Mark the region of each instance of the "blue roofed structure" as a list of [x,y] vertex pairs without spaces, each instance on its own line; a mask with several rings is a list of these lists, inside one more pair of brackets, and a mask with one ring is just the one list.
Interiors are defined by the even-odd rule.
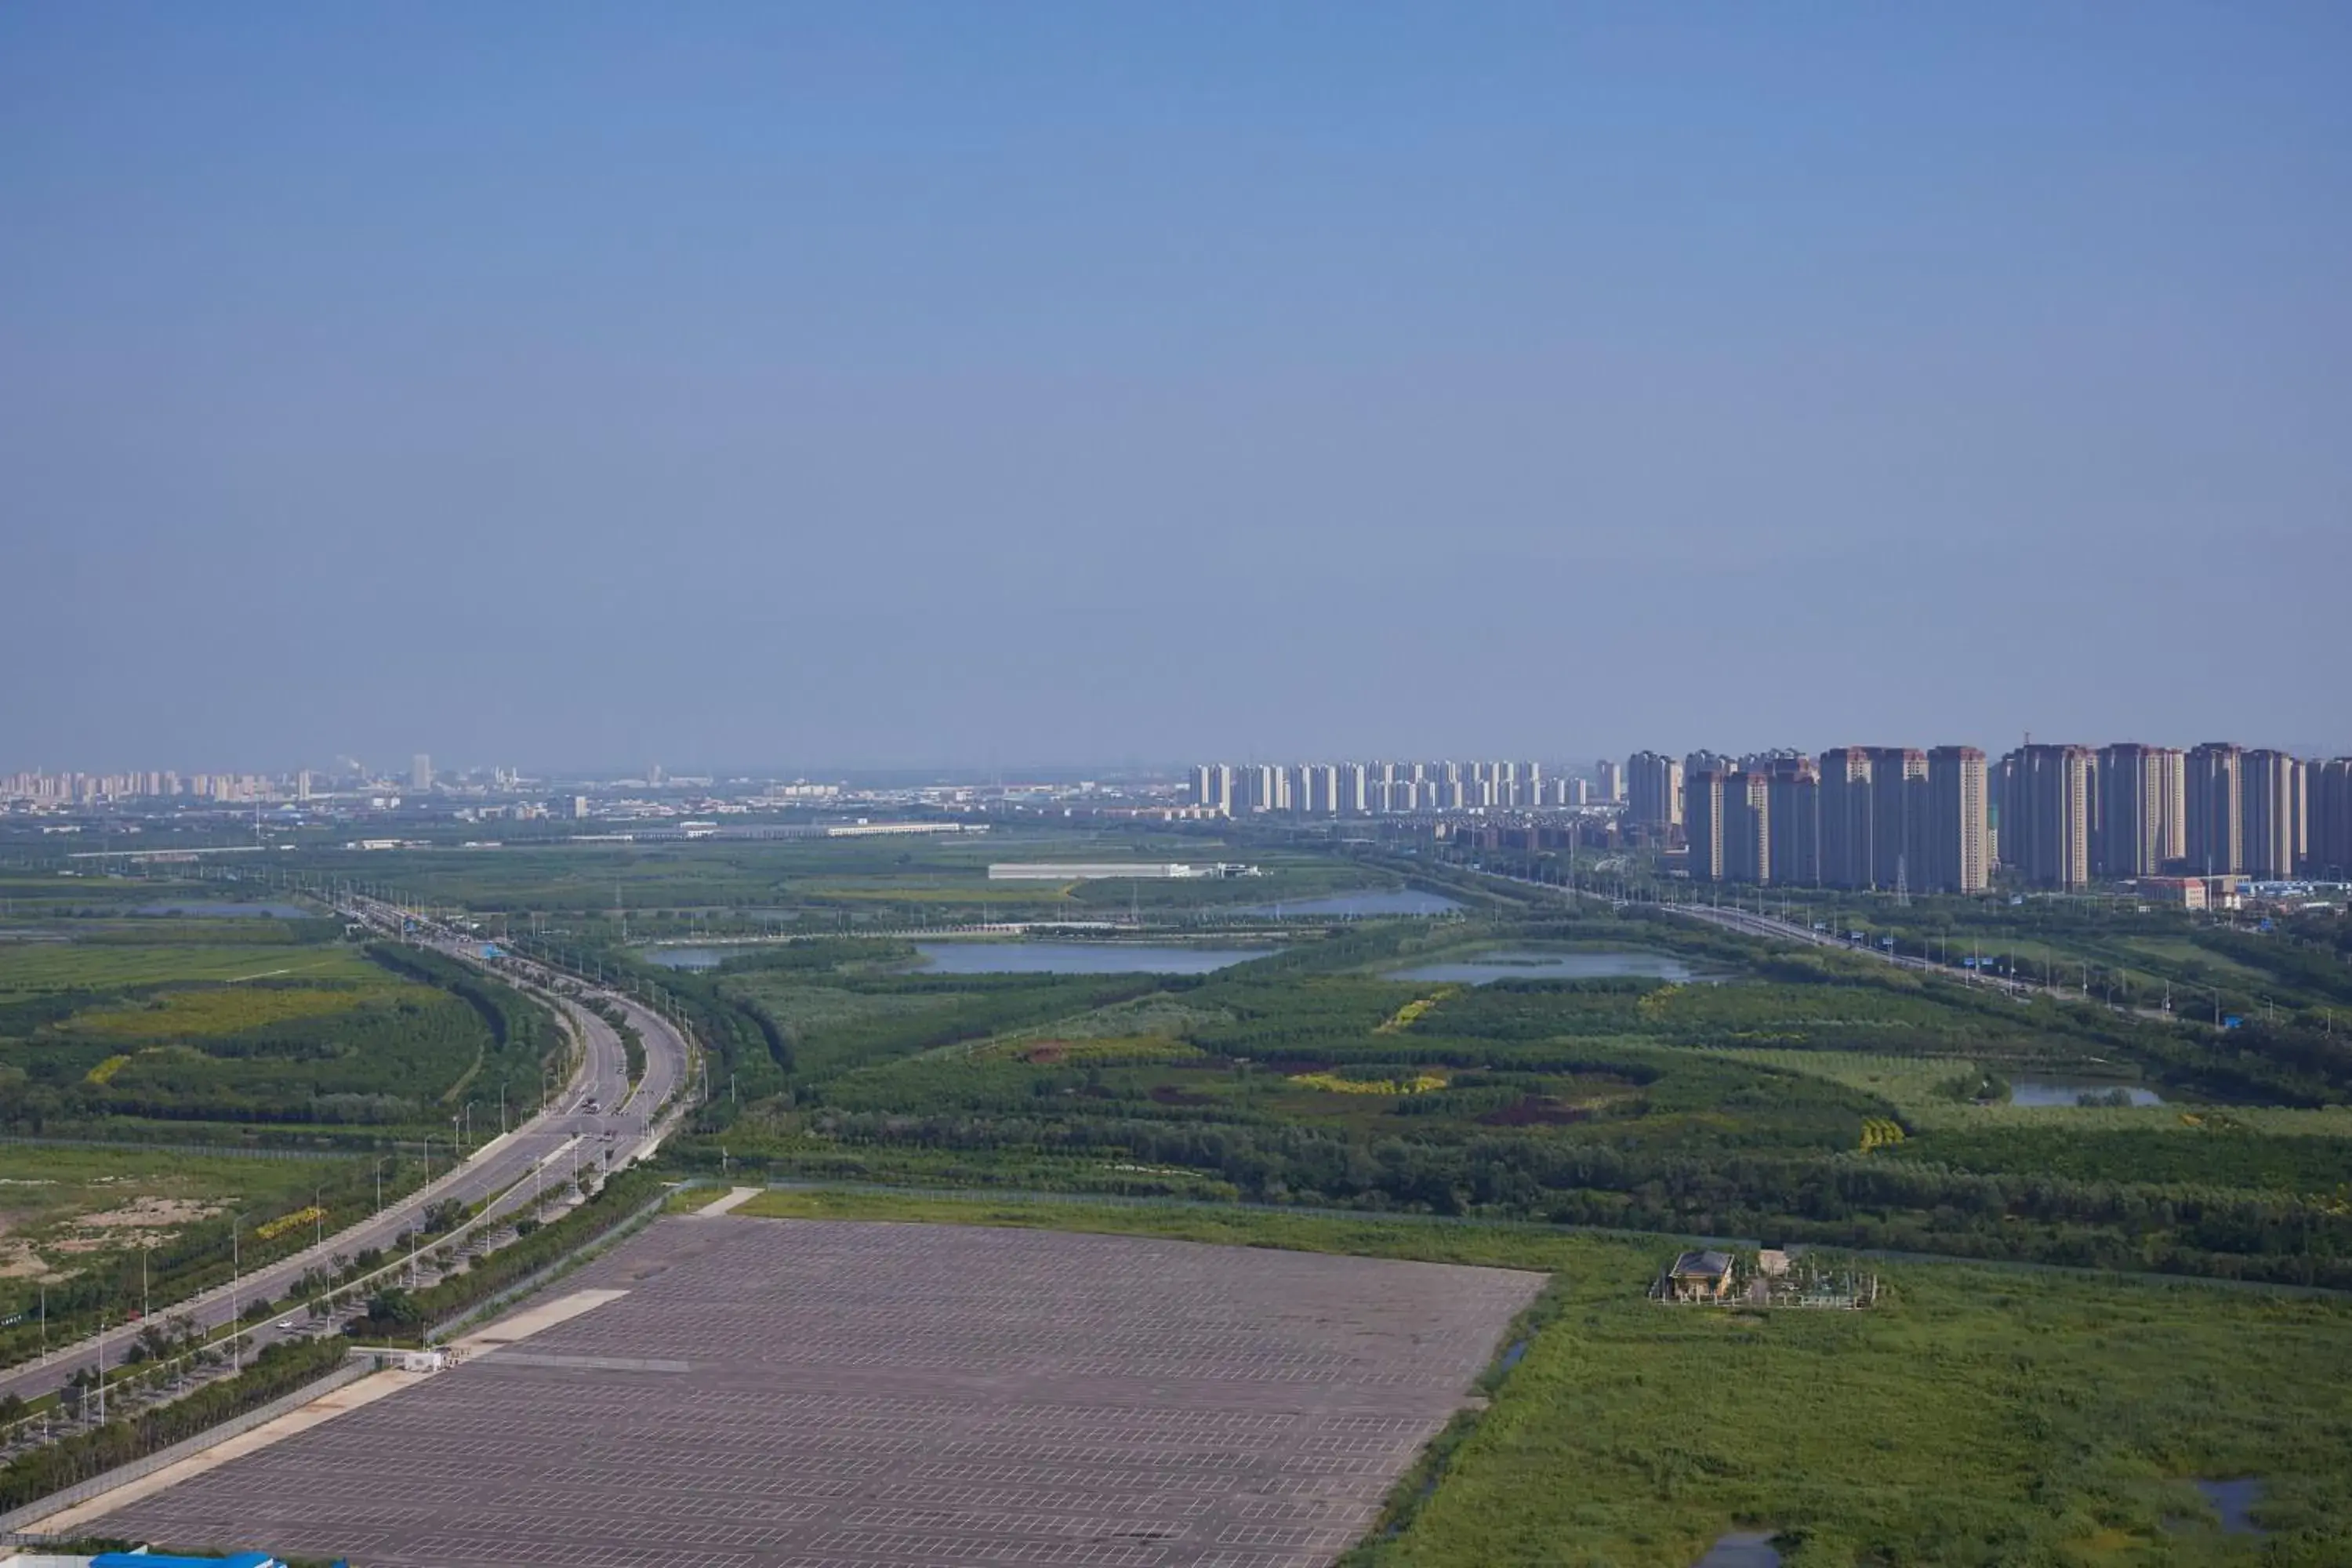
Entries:
[[280,1562],[269,1553],[259,1552],[238,1552],[226,1557],[197,1557],[157,1554],[141,1551],[106,1552],[90,1559],[90,1568],[281,1568]]

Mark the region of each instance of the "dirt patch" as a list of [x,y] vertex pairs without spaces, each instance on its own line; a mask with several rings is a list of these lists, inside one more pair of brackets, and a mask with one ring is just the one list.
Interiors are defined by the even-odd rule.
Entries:
[[224,1205],[193,1199],[143,1196],[117,1208],[80,1217],[74,1222],[76,1227],[101,1230],[184,1226],[224,1212]]
[[1069,1052],[1068,1042],[1057,1039],[1036,1042],[1023,1048],[1019,1054],[1021,1059],[1030,1064],[1045,1066],[1056,1065],[1066,1060]]
[[225,1205],[194,1199],[142,1196],[116,1208],[74,1218],[66,1236],[48,1244],[52,1250],[67,1253],[84,1253],[163,1245],[172,1239],[182,1227],[224,1212]]
[[1529,1095],[1513,1103],[1486,1112],[1476,1118],[1481,1124],[1494,1126],[1567,1125],[1590,1120],[1594,1113],[1591,1107],[1571,1104],[1549,1096]]
[[0,1242],[0,1279],[47,1279],[60,1278],[60,1273],[50,1267],[29,1244],[20,1241]]
[[1205,1106],[1214,1103],[1214,1097],[1167,1084],[1154,1085],[1150,1091],[1150,1099],[1155,1103],[1171,1106]]

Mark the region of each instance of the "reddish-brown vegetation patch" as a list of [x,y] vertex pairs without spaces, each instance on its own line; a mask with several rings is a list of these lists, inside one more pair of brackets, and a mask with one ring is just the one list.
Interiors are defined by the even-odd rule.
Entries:
[[1588,1120],[1594,1114],[1590,1107],[1569,1104],[1551,1096],[1529,1095],[1513,1103],[1484,1113],[1476,1119],[1481,1124],[1497,1126],[1563,1125]]

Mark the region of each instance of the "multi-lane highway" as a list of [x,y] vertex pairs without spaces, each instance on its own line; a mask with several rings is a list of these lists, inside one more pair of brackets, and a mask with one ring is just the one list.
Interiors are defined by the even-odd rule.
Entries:
[[[550,1184],[566,1179],[574,1169],[603,1165],[609,1151],[614,1170],[652,1151],[678,1110],[689,1058],[685,1037],[676,1026],[624,994],[583,987],[578,1002],[551,989],[556,977],[534,965],[515,963],[501,971],[504,978],[532,992],[562,1016],[578,1047],[573,1075],[540,1115],[470,1151],[465,1160],[425,1187],[297,1255],[272,1263],[192,1300],[155,1304],[156,1316],[183,1316],[208,1330],[226,1325],[243,1305],[286,1296],[305,1271],[333,1258],[373,1247],[388,1250],[432,1203],[453,1198],[470,1205],[504,1192],[493,1214],[530,1202],[535,1166]],[[78,1371],[99,1364],[101,1347],[93,1339],[53,1351],[46,1359],[0,1370],[0,1394],[29,1397],[53,1391]],[[627,1080],[625,1053],[617,1029],[583,1002],[618,1008],[641,1036],[646,1056],[643,1078],[633,1089]],[[479,963],[478,945],[441,931],[420,932],[411,926],[404,934],[468,963]],[[344,914],[400,936],[404,929],[398,910],[368,900],[346,907]],[[105,1351],[106,1365],[118,1366],[127,1336],[118,1329]],[[276,1330],[266,1324],[254,1331],[257,1340],[272,1337]]]

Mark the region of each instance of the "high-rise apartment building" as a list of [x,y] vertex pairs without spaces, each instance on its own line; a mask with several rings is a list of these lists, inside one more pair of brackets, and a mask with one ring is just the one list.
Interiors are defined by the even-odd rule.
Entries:
[[1724,880],[1759,885],[1770,882],[1773,853],[1770,776],[1763,772],[1742,771],[1725,775],[1723,793],[1723,862]]
[[2090,850],[2095,753],[2080,745],[2029,744],[2009,754],[2004,763],[2005,782],[1999,836],[2000,858],[2035,885],[2063,889],[2086,886],[2091,875]]
[[1776,757],[1766,771],[1769,843],[1769,880],[1783,885],[1815,886],[1821,882],[1819,773],[1812,761],[1801,756]]
[[1596,784],[1600,801],[1604,804],[1621,804],[1626,799],[1625,767],[1612,759],[1602,758],[1596,763]]
[[1929,892],[1981,893],[1990,883],[1988,773],[1985,755],[1978,747],[1937,746],[1927,752],[1927,805],[1924,826],[1925,861],[1917,885]]
[[1372,770],[1370,765],[1359,763],[1341,764],[1340,771],[1339,809],[1342,815],[1360,816],[1368,814],[1370,808],[1370,784]]
[[1627,808],[1624,816],[1629,824],[1660,829],[1685,825],[1686,781],[1682,763],[1663,754],[1645,751],[1630,756],[1626,767]]
[[1914,748],[1874,748],[1870,750],[1871,773],[1872,884],[1882,889],[1920,887],[1924,868],[1927,768],[1926,752]]
[[1684,791],[1684,824],[1688,843],[1687,873],[1693,881],[1720,882],[1727,879],[1726,809],[1730,794],[1729,774],[1711,769],[1686,777]]
[[2151,748],[2157,762],[2160,816],[2158,866],[2160,869],[2185,861],[2187,855],[2188,816],[2186,798],[2186,753],[2176,747]]
[[2133,879],[2160,874],[2168,863],[2183,858],[2174,846],[2185,839],[2185,827],[2179,821],[2183,753],[2170,749],[2120,742],[2101,749],[2096,759],[2096,828],[2093,850],[2093,871],[2103,878]]
[[2192,874],[2210,876],[2234,874],[2243,869],[2242,750],[2235,744],[2210,742],[2191,749],[2185,761],[2184,806],[2187,824],[2183,855]]
[[1698,750],[1687,754],[1683,761],[1683,775],[1685,781],[1702,771],[1714,771],[1727,773],[1737,771],[1739,765],[1737,760],[1727,755],[1706,750]]
[[2326,879],[2352,879],[2352,759],[2337,758],[2311,764],[2309,789],[2310,811],[2309,850],[2305,865],[2311,875]]
[[1862,747],[1843,747],[1823,752],[1818,760],[1818,829],[1820,874],[1822,886],[1849,889],[1867,889],[1875,885],[1873,868],[1872,772],[1871,753]]
[[420,752],[413,756],[410,784],[412,790],[421,793],[428,791],[433,787],[434,772],[429,753]]
[[1239,809],[1253,815],[1288,810],[1289,784],[1287,770],[1278,765],[1263,763],[1246,766],[1242,772],[1243,795]]
[[1194,767],[1192,774],[1192,795],[1194,806],[1205,811],[1231,815],[1234,807],[1233,792],[1233,770],[1229,764],[1206,764]]
[[2255,878],[2283,880],[2294,875],[2301,859],[2296,843],[2301,826],[2302,763],[2290,754],[2273,750],[2254,750],[2243,753],[2241,763],[2241,784],[2242,869]]

